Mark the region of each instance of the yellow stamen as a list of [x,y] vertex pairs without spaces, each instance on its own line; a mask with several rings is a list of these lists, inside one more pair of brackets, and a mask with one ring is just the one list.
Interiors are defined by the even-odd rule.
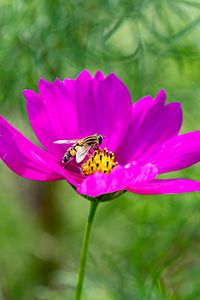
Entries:
[[82,171],[84,175],[90,175],[96,172],[101,172],[105,174],[109,174],[118,163],[119,162],[115,162],[115,157],[113,152],[108,152],[107,148],[103,148],[105,149],[103,151],[100,147],[97,151],[96,149],[95,152],[91,155],[87,161],[82,164]]

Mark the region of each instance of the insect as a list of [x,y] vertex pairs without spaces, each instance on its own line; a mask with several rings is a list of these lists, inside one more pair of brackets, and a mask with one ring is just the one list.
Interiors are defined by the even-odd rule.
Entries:
[[53,143],[58,144],[73,144],[72,146],[68,148],[63,157],[62,162],[66,164],[67,165],[72,159],[76,157],[76,162],[79,163],[83,160],[90,151],[92,149],[98,149],[103,140],[103,136],[99,134],[93,134],[95,135],[88,136],[84,138],[75,140],[58,140],[53,142]]

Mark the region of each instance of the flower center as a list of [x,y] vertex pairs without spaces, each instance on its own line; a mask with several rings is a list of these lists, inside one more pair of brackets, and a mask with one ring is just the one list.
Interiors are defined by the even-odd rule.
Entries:
[[94,151],[94,153],[90,156],[88,160],[82,164],[81,168],[84,175],[90,175],[96,172],[101,172],[105,174],[109,174],[118,163],[119,162],[115,162],[115,157],[113,152],[108,152],[107,148],[103,148],[105,149],[103,151],[100,147],[99,149]]

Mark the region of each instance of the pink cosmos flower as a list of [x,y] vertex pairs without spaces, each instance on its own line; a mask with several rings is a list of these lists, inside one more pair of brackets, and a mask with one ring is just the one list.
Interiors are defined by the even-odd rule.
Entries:
[[[0,117],[0,157],[9,168],[18,175],[32,180],[51,181],[65,179],[80,193],[88,197],[96,197],[100,200],[104,200],[106,195],[126,190],[139,194],[167,194],[200,191],[200,182],[188,179],[159,179],[159,174],[175,171],[188,167],[200,161],[200,130],[179,135],[182,121],[181,103],[174,103],[165,104],[166,94],[162,89],[153,100],[151,96],[145,96],[132,105],[131,97],[127,88],[114,74],[110,74],[106,77],[99,71],[92,77],[88,71],[82,71],[76,79],[65,79],[61,81],[57,78],[52,84],[41,78],[39,85],[39,94],[31,90],[25,90],[23,93],[26,99],[28,116],[34,132],[44,149],[39,147],[31,142],[2,117]],[[69,146],[54,144],[55,140],[83,138],[96,133],[104,136],[102,146],[113,152],[118,163],[108,175],[98,171],[88,176],[81,171],[81,164],[77,164],[75,159],[64,168],[62,162],[63,156]]]

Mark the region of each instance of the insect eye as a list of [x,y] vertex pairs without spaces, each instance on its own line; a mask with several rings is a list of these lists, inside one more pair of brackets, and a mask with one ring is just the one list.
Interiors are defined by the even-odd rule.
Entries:
[[99,134],[98,139],[99,145],[102,143],[103,139],[104,138],[100,135]]

